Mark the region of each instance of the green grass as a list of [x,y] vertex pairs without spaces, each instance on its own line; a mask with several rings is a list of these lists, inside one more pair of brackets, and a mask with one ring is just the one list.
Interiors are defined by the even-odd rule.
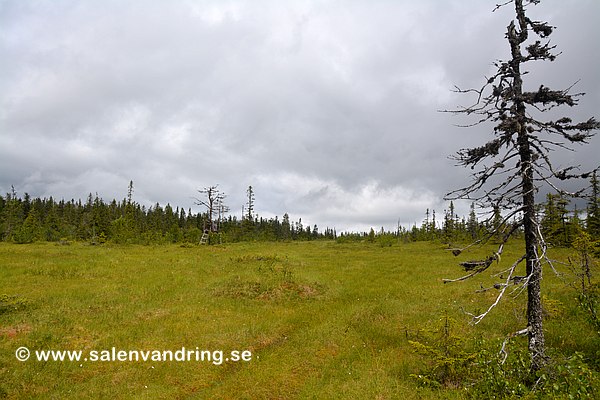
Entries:
[[[196,247],[162,246],[152,247],[73,244],[69,247],[46,243],[27,245],[0,244],[0,292],[17,305],[0,313],[0,398],[44,398],[284,399],[297,398],[358,399],[463,398],[461,390],[436,390],[419,387],[409,374],[420,373],[424,360],[414,353],[407,340],[423,327],[435,325],[444,314],[457,319],[461,336],[491,339],[500,338],[525,326],[524,294],[516,299],[509,297],[478,326],[468,326],[469,318],[460,310],[481,311],[493,302],[496,290],[476,295],[474,291],[493,282],[487,273],[470,281],[444,285],[441,278],[461,276],[457,261],[442,245],[423,242],[382,247],[372,244],[339,244],[332,242],[307,242],[299,243],[246,243]],[[115,348],[125,350],[189,350],[252,350],[253,361],[215,365],[209,362],[60,362],[16,361],[15,350],[22,345],[32,350],[99,350]],[[548,345],[566,351],[584,350],[596,344],[594,334],[574,313],[573,293],[547,268],[542,290],[555,309],[546,324]],[[519,254],[518,242],[505,249],[501,267],[507,268]],[[460,260],[487,254],[488,249],[477,249]],[[566,249],[556,253],[556,257],[566,259]]]

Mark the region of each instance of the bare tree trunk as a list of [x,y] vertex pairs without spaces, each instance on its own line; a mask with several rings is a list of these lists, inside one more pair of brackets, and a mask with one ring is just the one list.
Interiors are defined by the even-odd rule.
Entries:
[[523,57],[521,53],[521,44],[527,40],[528,32],[528,27],[522,0],[515,0],[515,7],[519,29],[516,29],[512,21],[508,28],[508,39],[511,46],[512,59],[510,63],[514,79],[513,84],[515,99],[515,116],[518,123],[516,127],[518,131],[518,149],[520,158],[523,205],[523,223],[525,238],[525,253],[528,295],[527,310],[529,349],[531,360],[531,368],[534,372],[540,370],[545,361],[545,346],[541,298],[541,285],[542,272],[541,263],[537,253],[538,241],[535,202],[534,167],[532,163],[532,151],[527,124],[526,107],[523,98],[523,83],[520,67]]
[[537,226],[535,211],[533,176],[531,164],[531,153],[528,149],[527,132],[523,127],[524,133],[520,133],[520,137],[525,135],[525,139],[520,139],[520,150],[523,187],[523,222],[525,237],[526,261],[526,272],[528,283],[527,319],[528,325],[529,352],[531,357],[531,368],[534,372],[540,370],[545,361],[545,345],[542,313],[541,292],[542,267],[537,252],[538,245],[536,232]]

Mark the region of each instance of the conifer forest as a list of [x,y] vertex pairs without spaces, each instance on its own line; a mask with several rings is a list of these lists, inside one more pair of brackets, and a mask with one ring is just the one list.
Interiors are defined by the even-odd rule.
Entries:
[[382,399],[600,399],[600,120],[599,0],[488,0],[300,1],[182,0],[160,1],[0,0],[0,399]]
[[[27,193],[19,196],[15,190],[0,197],[0,237],[2,241],[19,243],[84,241],[96,244],[111,242],[122,244],[155,244],[180,243],[199,244],[204,231],[209,231],[211,242],[216,243],[248,241],[276,241],[334,239],[340,241],[379,241],[384,242],[396,239],[404,242],[438,240],[448,244],[482,239],[500,224],[501,216],[498,210],[483,212],[472,204],[469,215],[457,215],[453,203],[449,201],[448,208],[437,213],[433,210],[424,210],[422,222],[409,227],[399,226],[395,232],[374,227],[368,232],[337,232],[335,227],[303,226],[302,219],[291,221],[288,215],[267,219],[253,215],[254,192],[249,203],[243,206],[250,211],[239,217],[223,211],[228,209],[223,201],[204,212],[193,213],[191,209],[177,206],[156,204],[148,208],[136,203],[133,197],[133,183],[131,181],[127,197],[108,201],[91,194],[84,200],[78,199],[31,198]],[[559,194],[548,194],[538,208],[542,231],[547,241],[555,246],[569,247],[582,232],[586,232],[595,241],[600,240],[600,210],[598,181],[595,173],[590,180],[591,194],[584,206],[579,208],[566,197]],[[514,234],[517,238],[521,233],[515,230]],[[198,191],[201,196],[206,191]]]

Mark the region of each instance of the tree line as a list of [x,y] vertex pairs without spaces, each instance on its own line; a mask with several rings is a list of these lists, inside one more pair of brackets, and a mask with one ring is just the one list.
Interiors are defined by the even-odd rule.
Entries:
[[[570,247],[582,232],[589,234],[592,240],[596,241],[600,240],[600,216],[599,187],[596,172],[591,177],[591,193],[584,209],[578,209],[576,203],[572,203],[572,199],[562,193],[548,193],[545,198],[545,202],[541,202],[536,208],[537,220],[539,220],[541,233],[545,240],[549,245],[561,247]],[[459,217],[454,209],[452,200],[440,221],[436,220],[435,209],[431,213],[428,209],[421,227],[413,226],[409,236],[415,240],[441,240],[449,243],[454,242],[475,241],[487,236],[491,232],[495,232],[500,239],[504,233],[498,229],[503,225],[503,216],[498,208],[494,208],[490,214],[482,223],[479,220],[473,203],[468,217]],[[516,229],[514,235],[522,235],[522,229]]]
[[[364,241],[390,245],[398,241],[438,241],[449,243],[478,240],[499,227],[502,220],[499,209],[493,210],[490,216],[480,221],[473,203],[468,216],[458,216],[452,201],[440,217],[435,210],[426,210],[422,223],[408,228],[400,226],[395,231],[383,230],[353,233],[339,233],[333,228],[327,228],[321,231],[317,225],[303,224],[302,219],[291,221],[287,212],[283,217],[263,218],[254,213],[255,194],[251,185],[247,191],[248,201],[240,218],[228,214],[229,208],[224,206],[225,195],[215,185],[198,191],[203,197],[195,202],[207,209],[203,212],[193,212],[190,208],[174,207],[169,204],[146,207],[133,200],[133,182],[130,183],[126,199],[106,201],[90,193],[85,201],[32,197],[26,193],[20,198],[14,188],[4,196],[0,195],[0,240],[18,243],[30,243],[36,241],[87,241],[93,243],[112,242],[126,244],[199,243],[204,232],[208,231],[211,243],[234,242],[251,240],[268,241],[309,240],[327,239],[342,242]],[[571,206],[568,198],[558,194],[548,194],[545,201],[538,209],[542,231],[549,244],[557,246],[570,246],[581,232],[586,232],[596,241],[600,240],[600,214],[598,181],[594,173],[591,182],[592,192],[584,211]]]
[[[29,243],[37,241],[63,242],[74,241],[85,241],[95,244],[100,244],[108,241],[123,244],[199,243],[204,232],[210,233],[210,243],[233,242],[248,240],[260,240],[265,241],[335,239],[337,234],[334,229],[320,230],[317,225],[304,225],[301,219],[292,222],[287,212],[281,219],[277,217],[266,219],[253,214],[252,208],[240,219],[225,212],[214,214],[213,210],[195,213],[190,208],[174,207],[169,204],[163,206],[158,203],[150,207],[146,207],[133,200],[133,184],[131,181],[127,197],[121,200],[114,199],[108,202],[96,195],[89,194],[86,200],[56,200],[52,197],[47,198],[33,197],[26,193],[22,196],[18,196],[14,188],[4,196],[0,195],[0,240],[18,243]],[[218,221],[214,220],[218,214]]]

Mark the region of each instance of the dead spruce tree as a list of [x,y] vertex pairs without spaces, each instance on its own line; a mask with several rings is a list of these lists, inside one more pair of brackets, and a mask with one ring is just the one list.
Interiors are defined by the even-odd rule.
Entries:
[[[454,157],[458,164],[474,170],[472,183],[447,195],[447,199],[469,199],[488,209],[502,210],[501,222],[489,236],[504,235],[497,251],[484,260],[461,263],[468,273],[461,278],[443,280],[447,282],[463,281],[486,270],[499,259],[506,240],[517,230],[524,232],[525,245],[524,254],[507,269],[494,276],[502,280],[492,287],[500,291],[494,303],[481,315],[472,315],[474,324],[480,322],[499,302],[509,286],[517,293],[527,290],[527,328],[508,336],[527,335],[532,372],[538,371],[546,362],[541,299],[542,266],[547,262],[546,247],[536,215],[536,192],[545,185],[561,193],[573,196],[583,192],[567,193],[561,189],[560,181],[588,178],[591,173],[581,172],[579,165],[556,169],[550,157],[551,150],[560,149],[572,150],[571,145],[586,144],[600,125],[593,117],[577,124],[567,117],[542,121],[542,115],[554,114],[556,106],[574,106],[582,93],[570,94],[571,87],[564,90],[553,90],[543,85],[533,91],[525,90],[523,78],[527,73],[525,66],[532,62],[554,61],[557,55],[548,39],[554,28],[545,22],[535,21],[528,17],[526,7],[539,4],[541,0],[511,0],[496,6],[495,10],[513,3],[516,16],[507,27],[506,38],[510,46],[510,60],[495,62],[496,71],[480,89],[455,89],[460,93],[468,93],[477,97],[473,105],[447,111],[476,117],[476,122],[467,126],[480,126],[486,123],[494,123],[494,138],[482,146],[460,150]],[[524,271],[517,275],[524,262]],[[453,254],[458,255],[462,251],[457,249]]]
[[225,194],[218,189],[218,185],[213,185],[215,186],[206,187],[202,190],[198,190],[198,192],[206,196],[206,200],[196,198],[195,204],[206,207],[206,213],[208,221],[205,225],[204,229],[213,232],[218,232],[221,218],[227,210],[227,208],[224,204]]

